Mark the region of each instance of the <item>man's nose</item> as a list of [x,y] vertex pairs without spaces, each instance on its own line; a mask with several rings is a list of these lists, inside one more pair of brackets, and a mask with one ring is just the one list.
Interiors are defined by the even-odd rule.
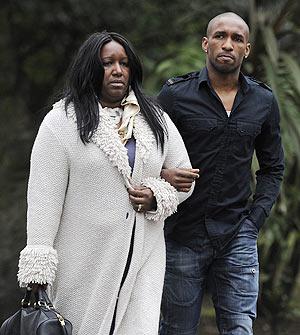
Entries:
[[233,48],[233,46],[231,38],[227,38],[224,42],[224,43],[222,47],[223,49],[228,50],[232,50]]

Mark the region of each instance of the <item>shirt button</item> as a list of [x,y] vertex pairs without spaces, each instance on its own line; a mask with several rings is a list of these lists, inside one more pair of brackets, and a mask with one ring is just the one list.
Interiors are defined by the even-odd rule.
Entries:
[[256,269],[254,268],[252,268],[251,271],[254,275],[256,273]]

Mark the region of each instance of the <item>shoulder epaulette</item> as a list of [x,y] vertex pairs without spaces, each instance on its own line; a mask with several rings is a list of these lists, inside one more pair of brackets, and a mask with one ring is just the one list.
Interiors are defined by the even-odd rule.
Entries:
[[184,75],[175,77],[168,79],[166,83],[168,84],[166,85],[171,85],[188,80],[197,76],[198,72],[192,72],[188,73]]
[[257,84],[262,87],[270,91],[272,91],[272,88],[263,82],[260,81],[252,77],[248,77],[249,79]]

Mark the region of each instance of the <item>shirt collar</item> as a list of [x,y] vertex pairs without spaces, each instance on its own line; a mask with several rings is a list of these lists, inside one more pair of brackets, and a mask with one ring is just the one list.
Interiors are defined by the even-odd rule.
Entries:
[[204,83],[209,84],[209,81],[207,69],[205,66],[200,72],[199,75],[199,89],[200,87],[200,86],[204,84]]
[[[207,67],[205,67],[200,71],[199,76],[199,88],[206,83],[211,89],[211,86],[208,75]],[[240,72],[239,79],[240,86],[243,93],[244,95],[249,89],[249,85],[250,81],[247,77],[246,78],[242,72]]]

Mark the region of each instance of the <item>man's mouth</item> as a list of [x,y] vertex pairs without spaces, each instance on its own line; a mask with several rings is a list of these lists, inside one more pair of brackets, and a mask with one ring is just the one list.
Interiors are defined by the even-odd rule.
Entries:
[[225,61],[232,60],[234,60],[234,56],[233,56],[229,54],[219,54],[217,58]]

